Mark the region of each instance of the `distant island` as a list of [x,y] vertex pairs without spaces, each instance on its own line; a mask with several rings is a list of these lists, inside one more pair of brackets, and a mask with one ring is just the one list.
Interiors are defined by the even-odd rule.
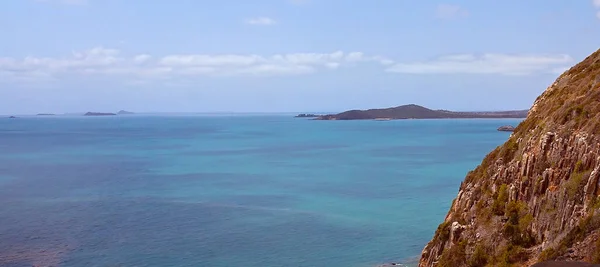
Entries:
[[53,116],[56,114],[46,113],[41,113],[37,114],[37,116]]
[[294,117],[299,118],[311,118],[320,117],[324,115],[308,114],[307,114],[301,113],[303,114],[299,114]]
[[122,110],[121,110],[116,114],[121,115],[127,115],[134,114],[136,113],[128,111]]
[[109,113],[95,112],[88,112],[83,115],[85,116],[109,116],[118,115],[114,113]]
[[510,125],[504,125],[506,126],[502,126],[497,129],[498,131],[502,131],[513,132],[515,129],[515,127]]
[[[386,120],[409,119],[432,119],[455,118],[525,118],[529,110],[499,111],[473,112],[460,112],[444,110],[434,110],[413,104],[412,104],[395,107],[382,109],[356,110],[351,110],[336,114],[319,116],[315,116],[314,120]],[[297,117],[304,114],[301,114],[295,117]]]

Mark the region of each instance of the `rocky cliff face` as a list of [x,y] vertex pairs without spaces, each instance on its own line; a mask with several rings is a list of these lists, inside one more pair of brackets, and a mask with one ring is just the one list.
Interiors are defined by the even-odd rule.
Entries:
[[536,262],[549,259],[600,262],[600,156],[600,50],[563,74],[536,100],[527,117],[515,130],[507,142],[487,155],[480,166],[468,173],[445,219],[423,251],[419,266],[528,266]]

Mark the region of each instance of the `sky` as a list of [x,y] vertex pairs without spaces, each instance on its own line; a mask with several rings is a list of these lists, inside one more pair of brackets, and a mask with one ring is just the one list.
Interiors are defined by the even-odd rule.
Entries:
[[309,112],[388,107],[414,103],[431,108],[467,111],[525,109],[565,70],[600,48],[600,0],[518,0],[496,1],[464,0],[445,1],[381,0],[377,1],[355,0],[168,0],[3,0],[0,6],[0,114],[23,114],[129,110],[139,112]]

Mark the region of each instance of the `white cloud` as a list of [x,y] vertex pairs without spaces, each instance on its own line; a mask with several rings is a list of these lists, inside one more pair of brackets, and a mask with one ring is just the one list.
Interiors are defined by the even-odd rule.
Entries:
[[497,54],[484,54],[479,56],[472,54],[461,54],[441,57],[434,60],[424,62],[404,63],[400,63],[390,66],[386,71],[391,72],[413,74],[491,74],[514,75],[527,75],[539,73],[549,73],[573,62],[573,59],[567,55],[519,55]]
[[351,62],[355,62],[362,61],[364,58],[364,54],[361,52],[354,52],[350,53],[346,56],[346,60]]
[[190,81],[197,77],[301,75],[318,72],[329,71],[369,64],[379,65],[387,72],[414,74],[485,74],[524,75],[540,73],[561,73],[566,65],[571,65],[573,59],[567,55],[550,55],[462,54],[443,56],[431,61],[417,62],[398,62],[382,56],[373,56],[360,52],[352,52],[334,51],[330,53],[294,53],[269,55],[247,54],[179,54],[160,56],[145,54],[134,54],[130,56],[119,50],[102,47],[97,47],[84,51],[74,52],[64,57],[43,57],[29,56],[22,58],[0,57],[0,82],[48,82],[72,79],[85,79],[96,77],[132,84],[142,84],[155,81],[178,83],[185,80]]
[[134,59],[133,59],[135,63],[137,63],[141,64],[151,59],[151,56],[146,54],[142,54],[135,56]]
[[379,56],[375,56],[377,57],[373,57],[373,59],[378,61],[383,65],[390,65],[394,64],[394,61],[390,59],[383,57]]
[[325,63],[325,66],[328,68],[333,69],[337,69],[340,65],[340,63],[336,62],[328,62],[330,63]]
[[300,53],[278,54],[267,56],[252,54],[180,54],[161,56],[154,56],[147,54],[139,54],[131,56],[127,56],[119,50],[101,47],[97,47],[85,51],[73,52],[68,57],[42,57],[28,56],[21,59],[11,58],[0,58],[0,77],[14,80],[65,79],[76,77],[104,76],[116,78],[118,75],[134,84],[143,84],[143,80],[172,80],[187,77],[209,76],[254,75],[266,76],[273,75],[296,75],[338,69],[345,66],[349,67],[359,63],[374,63],[385,64],[391,60],[378,56],[367,56],[360,52],[345,53],[341,51],[336,51],[329,53]]
[[171,55],[162,58],[159,62],[160,64],[168,66],[182,67],[189,66],[245,66],[255,64],[262,60],[261,56],[253,55]]
[[469,12],[465,9],[460,6],[456,5],[444,4],[439,4],[436,9],[436,17],[442,19],[451,19],[465,17],[469,15]]
[[593,0],[592,2],[594,6],[600,8],[600,0]]
[[245,21],[246,24],[257,25],[272,25],[276,24],[276,22],[275,20],[268,17],[259,17],[255,18],[252,18]]

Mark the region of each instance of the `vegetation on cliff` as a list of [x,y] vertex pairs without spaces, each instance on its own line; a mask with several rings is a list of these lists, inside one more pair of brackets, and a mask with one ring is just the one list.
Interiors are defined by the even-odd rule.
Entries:
[[526,119],[518,125],[507,142],[490,153],[475,170],[468,173],[448,214],[423,252],[419,266],[528,266],[538,261],[551,260],[576,260],[600,263],[600,158],[600,49],[560,76],[542,95],[537,98]]

